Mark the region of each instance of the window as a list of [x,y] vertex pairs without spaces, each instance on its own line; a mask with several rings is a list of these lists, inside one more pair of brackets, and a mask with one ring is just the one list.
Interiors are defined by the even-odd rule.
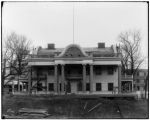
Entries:
[[137,79],[137,83],[139,83],[139,81],[141,80]]
[[48,70],[48,75],[54,75],[54,70]]
[[60,92],[61,90],[61,83],[59,84],[60,88]]
[[108,74],[111,75],[113,74],[113,67],[109,67],[107,68],[108,70]]
[[49,83],[49,91],[54,91],[54,84],[53,83]]
[[96,75],[101,75],[101,67],[96,67],[95,70]]
[[113,91],[113,83],[108,83],[108,91]]
[[140,80],[140,83],[145,83],[145,80],[141,79],[143,80]]
[[89,75],[90,74],[90,70],[88,66],[86,70],[86,75]]
[[140,88],[141,87],[137,86],[137,90],[140,90]]
[[64,82],[64,91],[66,91],[66,84]]
[[78,91],[82,91],[82,82],[78,82]]
[[101,91],[101,83],[96,83],[96,91]]
[[42,83],[37,83],[37,91],[42,91]]
[[78,69],[78,74],[82,74],[82,70]]
[[139,76],[144,76],[144,72],[139,72]]
[[90,91],[90,84],[88,83],[86,83],[86,91]]

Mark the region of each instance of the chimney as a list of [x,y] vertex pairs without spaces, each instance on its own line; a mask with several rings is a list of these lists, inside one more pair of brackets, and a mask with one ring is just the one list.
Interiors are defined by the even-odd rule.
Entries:
[[48,44],[48,49],[55,49],[55,44]]
[[105,43],[98,43],[98,48],[105,48]]

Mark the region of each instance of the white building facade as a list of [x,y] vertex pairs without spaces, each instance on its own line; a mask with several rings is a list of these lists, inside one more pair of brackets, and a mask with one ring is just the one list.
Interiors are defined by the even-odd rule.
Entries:
[[30,67],[30,71],[28,79],[28,90],[30,93],[51,94],[61,94],[59,95],[68,94],[111,94],[115,93],[117,94],[122,91],[121,90],[121,58],[120,54],[119,49],[117,46],[105,47],[105,43],[98,43],[98,47],[90,48],[83,48],[78,45],[74,44],[69,45],[65,48],[56,48],[55,49],[54,44],[48,44],[48,48],[43,48],[39,47],[33,54],[31,54],[28,60],[28,66]]

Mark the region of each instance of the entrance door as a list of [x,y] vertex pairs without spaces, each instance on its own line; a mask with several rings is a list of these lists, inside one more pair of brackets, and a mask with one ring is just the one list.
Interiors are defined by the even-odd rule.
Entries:
[[76,81],[72,81],[71,84],[71,93],[77,93],[77,82]]

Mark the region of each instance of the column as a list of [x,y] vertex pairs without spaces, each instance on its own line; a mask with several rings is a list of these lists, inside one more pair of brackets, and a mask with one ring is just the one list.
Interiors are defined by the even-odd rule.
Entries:
[[21,86],[22,88],[21,92],[22,91],[23,92],[24,91],[23,86],[24,88],[24,84],[23,81]]
[[45,78],[46,76],[45,85],[45,91],[47,95],[47,87],[48,89],[47,82],[47,75],[48,77],[47,73],[46,75]]
[[46,92],[50,91],[48,89],[48,73],[47,75],[46,86],[47,86],[46,91]]
[[31,94],[31,72],[32,72],[30,68],[28,76],[28,93]]
[[93,65],[91,63],[90,68],[90,92],[93,92]]
[[118,93],[121,93],[121,65],[119,65],[118,68]]
[[86,92],[86,66],[87,65],[83,64],[83,77],[82,88],[83,92]]
[[62,64],[61,67],[61,91],[63,94],[64,90],[64,82],[65,84],[64,79],[65,79],[64,76],[64,64]]
[[59,86],[58,81],[58,65],[55,65],[54,68],[55,79],[54,86],[54,92],[57,93],[58,93],[58,87],[59,89],[58,84]]

